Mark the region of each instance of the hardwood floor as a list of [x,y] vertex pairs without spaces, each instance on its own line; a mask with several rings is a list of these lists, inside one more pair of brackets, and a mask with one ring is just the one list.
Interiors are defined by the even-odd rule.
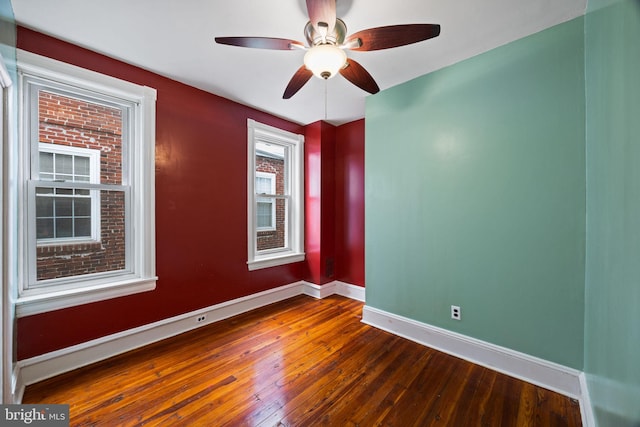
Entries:
[[27,387],[23,403],[70,403],[71,426],[278,426],[432,426],[581,426],[580,409],[575,400],[431,349],[361,323],[362,303],[337,296],[321,300],[301,296],[258,309]]

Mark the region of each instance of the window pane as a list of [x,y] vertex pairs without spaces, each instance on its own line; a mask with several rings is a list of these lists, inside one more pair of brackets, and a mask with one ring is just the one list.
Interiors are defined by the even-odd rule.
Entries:
[[256,194],[272,194],[272,184],[271,186],[272,179],[267,177],[256,177]]
[[70,198],[64,197],[57,197],[54,202],[55,214],[56,217],[68,217],[72,216],[73,212],[72,206],[74,201]]
[[81,181],[85,180],[80,178],[86,178],[87,182],[89,180],[90,172],[90,161],[88,157],[75,156],[74,169],[74,175],[76,176],[76,180],[80,180]]
[[256,148],[256,156],[268,156],[276,158],[282,159],[284,158],[285,148],[284,146],[278,144],[262,142],[256,142],[255,146]]
[[47,175],[52,177],[53,169],[53,153],[39,152],[39,156],[40,178],[43,179],[43,173],[47,174]]
[[[36,233],[37,239],[66,239],[65,243],[72,244],[67,239],[83,239],[92,238],[92,219],[95,223],[99,218],[92,218],[93,210],[93,202],[99,198],[99,190],[76,190],[86,192],[86,195],[78,196],[73,195],[73,189],[56,189],[57,193],[72,193],[63,195],[53,195],[50,188],[36,188]],[[44,243],[51,244],[51,240]],[[89,194],[93,192],[93,198]]]
[[72,221],[71,218],[55,218],[55,228],[54,232],[56,238],[66,238],[73,237]]
[[279,145],[261,142],[256,142],[255,163],[256,179],[255,188],[256,194],[276,194],[281,195],[285,194],[285,190],[286,166],[285,162],[287,147]]
[[95,192],[100,201],[100,234],[96,242],[86,241],[91,237],[92,229],[91,217],[82,214],[91,212],[91,198],[64,198],[73,201],[74,213],[73,217],[55,219],[55,236],[53,230],[54,219],[37,218],[37,236],[41,239],[51,239],[64,237],[80,239],[78,244],[71,240],[62,241],[58,244],[53,244],[56,240],[46,242],[48,246],[42,245],[36,247],[36,270],[37,280],[42,280],[114,271],[121,271],[127,268],[126,262],[125,201],[125,193],[121,191],[107,191],[103,190]]
[[272,218],[272,210],[273,202],[257,202],[257,228],[264,228],[273,227]]
[[81,236],[90,237],[91,235],[91,221],[90,217],[86,218],[79,218],[75,217],[74,220],[74,231],[75,237],[83,237]]
[[[256,211],[257,219],[256,246],[256,250],[260,251],[285,248],[287,246],[285,238],[287,234],[286,221],[287,216],[286,212],[288,204],[286,199],[276,199],[270,203],[257,202]],[[261,213],[264,212],[264,223],[266,224],[266,218],[269,217],[269,225],[264,226],[270,228],[266,230],[260,230]],[[275,203],[275,224],[272,218],[273,214],[273,203]],[[268,215],[266,212],[268,206]]]
[[54,222],[53,218],[46,218],[42,219],[40,218],[36,220],[36,235],[37,239],[45,239],[54,238],[54,228],[53,226]]
[[36,218],[47,217],[53,217],[54,213],[53,207],[54,203],[53,204],[54,199],[52,197],[44,196],[37,196],[36,199]]
[[54,167],[56,175],[56,179],[69,179],[67,178],[62,178],[62,176],[68,177],[72,178],[73,174],[73,157],[70,155],[56,154],[54,160]]
[[91,217],[91,198],[76,198],[74,204],[74,216],[78,217],[79,216],[84,216]]
[[[53,156],[53,166],[46,170],[41,166],[41,172],[54,171],[56,175],[54,179],[81,182],[91,182],[92,173],[96,183],[123,185],[122,172],[124,145],[123,137],[126,133],[124,122],[124,109],[116,108],[99,103],[59,94],[52,91],[41,90],[38,97],[39,109],[38,120],[41,124],[39,142],[69,149],[88,148],[104,153],[99,160],[99,170],[91,170],[91,157],[73,153],[47,153]],[[47,133],[43,132],[44,122],[47,127]],[[64,127],[57,124],[65,123]]]

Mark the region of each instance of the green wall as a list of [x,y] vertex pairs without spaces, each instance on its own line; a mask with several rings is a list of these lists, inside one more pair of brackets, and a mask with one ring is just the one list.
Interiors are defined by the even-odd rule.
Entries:
[[11,73],[15,68],[15,62],[16,30],[12,6],[10,0],[0,0],[0,53],[5,61],[7,62],[7,68]]
[[[583,367],[585,220],[585,183],[584,18],[579,18],[366,98],[365,192],[366,264],[367,305],[578,369]],[[461,305],[462,321],[450,320],[450,305]]]
[[587,164],[587,241],[585,339],[585,367],[592,404],[599,426],[640,426],[640,1],[591,1],[586,18],[586,28]]

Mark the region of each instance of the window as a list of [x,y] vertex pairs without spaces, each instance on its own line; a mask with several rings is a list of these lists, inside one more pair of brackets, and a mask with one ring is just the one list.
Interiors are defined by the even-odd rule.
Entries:
[[27,315],[153,289],[155,285],[154,166],[155,90],[137,85],[22,51],[18,51],[18,62],[20,89],[20,138],[24,185],[21,209],[25,219],[21,225],[22,245],[20,252],[26,255],[22,263],[17,315]]
[[[276,223],[276,199],[273,197],[258,197],[257,202],[256,219],[257,223],[256,226],[258,231],[272,231],[277,230]],[[275,195],[276,191],[276,174],[274,173],[256,171],[255,191],[258,196],[262,195],[269,196]]]
[[52,182],[52,187],[46,188],[40,188],[36,190],[36,238],[38,243],[57,243],[66,241],[99,240],[99,228],[100,208],[98,192],[86,189],[77,189],[57,188],[55,183],[82,182],[99,183],[100,151],[96,150],[52,144],[39,143],[39,180]]
[[285,264],[304,260],[303,244],[304,240],[303,145],[305,139],[301,136],[249,120],[248,126],[248,265],[251,270]]

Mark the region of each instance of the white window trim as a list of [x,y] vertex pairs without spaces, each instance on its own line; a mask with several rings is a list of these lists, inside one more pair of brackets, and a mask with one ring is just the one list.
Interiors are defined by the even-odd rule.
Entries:
[[[304,248],[304,136],[289,132],[248,119],[247,123],[248,135],[248,149],[247,192],[248,200],[247,216],[248,270],[254,270],[303,261],[305,257]],[[288,164],[290,176],[287,182],[290,186],[289,192],[291,196],[289,209],[288,228],[290,235],[286,237],[290,244],[283,249],[272,251],[256,251],[256,242],[257,226],[254,206],[256,202],[255,185],[255,143],[260,141],[289,146],[288,154],[289,158],[284,161]]]
[[[271,203],[271,225],[266,227],[260,227],[256,225],[256,230],[260,232],[261,231],[276,231],[276,207],[275,198],[263,197],[258,197],[258,202]],[[274,195],[276,191],[276,175],[273,173],[256,171],[255,176],[257,178],[269,178],[271,185],[269,195]]]
[[[156,90],[24,51],[17,50],[19,87],[23,87],[23,79],[27,76],[52,80],[60,84],[83,88],[134,103],[132,114],[131,139],[141,142],[131,146],[129,162],[136,166],[129,178],[132,184],[128,195],[131,207],[130,218],[131,247],[127,248],[132,254],[130,272],[108,276],[90,277],[81,281],[63,280],[58,286],[28,288],[29,277],[27,257],[28,246],[23,238],[19,239],[19,248],[16,261],[19,267],[19,287],[15,313],[20,317],[152,290],[156,288],[155,242],[155,112]],[[28,139],[30,130],[23,117],[19,122],[20,165],[17,177],[22,184],[18,193],[19,225],[19,236],[26,236],[27,229],[24,217],[27,198],[27,182],[29,178],[30,158]],[[21,93],[19,112],[23,115],[26,101]]]
[[0,320],[0,401],[9,403],[15,400],[12,384],[14,346],[14,299],[15,271],[10,254],[18,241],[13,228],[16,218],[11,209],[14,205],[13,200],[15,195],[14,184],[10,184],[11,171],[15,168],[9,161],[13,154],[15,142],[14,127],[10,124],[14,111],[14,104],[13,100],[15,86],[5,65],[6,61],[1,52],[0,55],[0,144],[3,148],[0,152],[0,182],[2,182],[2,191],[0,191],[0,238],[3,255],[0,256],[0,308],[1,306]]
[[[95,190],[91,192],[91,207],[92,211],[91,222],[91,237],[58,238],[37,239],[37,246],[69,244],[80,244],[100,241],[100,227],[101,209],[99,192]],[[85,157],[89,158],[90,164],[90,183],[94,184],[99,183],[100,175],[100,152],[99,150],[43,143],[38,143],[38,152],[52,153],[57,154],[68,154],[68,155]]]

